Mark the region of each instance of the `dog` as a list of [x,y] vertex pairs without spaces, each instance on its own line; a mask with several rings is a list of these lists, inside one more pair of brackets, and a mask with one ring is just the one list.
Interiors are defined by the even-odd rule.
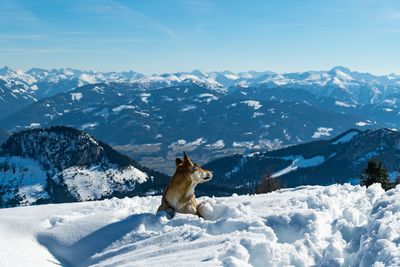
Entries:
[[195,198],[194,190],[197,184],[206,182],[212,179],[212,174],[210,171],[203,169],[197,164],[193,163],[185,152],[183,152],[184,155],[183,160],[179,158],[176,159],[176,170],[169,183],[164,191],[161,204],[156,212],[165,211],[173,218],[176,212],[180,213],[191,214],[203,217],[199,212],[199,206]]

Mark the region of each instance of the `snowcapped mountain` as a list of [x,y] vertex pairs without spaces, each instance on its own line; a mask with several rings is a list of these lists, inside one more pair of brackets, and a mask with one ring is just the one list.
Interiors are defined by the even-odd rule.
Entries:
[[400,128],[400,76],[393,74],[382,76],[356,72],[342,67],[336,67],[328,71],[311,71],[298,73],[250,72],[233,73],[229,71],[213,72],[194,71],[156,75],[144,75],[133,72],[98,72],[69,69],[48,70],[34,69],[24,72],[4,68],[0,73],[0,103],[0,126],[9,132],[37,126],[68,125],[87,131],[133,157],[141,163],[170,174],[173,170],[172,162],[178,150],[187,149],[201,164],[222,156],[238,153],[250,153],[334,136],[350,128]]
[[255,187],[262,177],[269,174],[280,181],[285,187],[293,187],[301,185],[327,185],[335,183],[358,183],[358,179],[369,159],[377,159],[387,168],[393,179],[399,174],[400,158],[400,132],[388,129],[383,129],[359,131],[354,129],[345,132],[337,137],[327,140],[323,140],[292,146],[286,148],[244,156],[237,155],[216,160],[204,166],[205,168],[213,171],[214,177],[210,184],[217,183],[221,186],[237,188],[238,193],[254,192]]
[[328,71],[313,71],[294,73],[285,73],[281,74],[268,71],[262,72],[253,71],[234,73],[229,71],[211,72],[199,71],[146,75],[131,71],[121,72],[107,72],[85,71],[68,68],[47,70],[36,68],[31,69],[26,72],[5,67],[0,70],[0,100],[10,105],[0,113],[0,117],[4,117],[17,111],[39,99],[70,91],[78,87],[89,84],[106,83],[128,83],[148,90],[194,84],[217,91],[229,93],[230,88],[275,88],[286,89],[285,93],[290,94],[295,89],[307,91],[317,97],[326,97],[335,100],[337,106],[360,109],[367,105],[373,105],[375,109],[392,117],[397,117],[399,106],[398,101],[400,94],[400,76],[393,74],[378,76],[367,73],[355,72],[343,67],[335,67]]
[[[307,92],[298,90],[289,95],[278,89],[271,89],[233,88],[228,92],[216,90],[190,83],[184,85],[150,90],[137,84],[125,83],[109,83],[83,86],[69,92],[43,99],[0,121],[0,125],[10,132],[35,126],[67,125],[84,130],[107,142],[128,154],[133,151],[132,157],[145,165],[169,173],[173,171],[172,163],[182,150],[186,150],[202,164],[218,157],[240,153],[248,153],[272,149],[287,145],[323,138],[338,134],[350,128],[357,127],[357,123],[367,121],[368,117],[362,114],[346,114],[326,107],[336,108],[333,101],[322,101]],[[150,156],[155,161],[147,160]],[[368,122],[376,127],[374,122]]]
[[12,70],[7,67],[0,69],[0,118],[6,117],[16,111],[21,109],[26,106],[37,101],[34,91],[34,87],[32,85],[35,80],[22,72]]
[[368,188],[346,184],[327,186],[305,186],[266,194],[235,196],[220,198],[205,197],[200,199],[206,219],[179,213],[172,219],[168,219],[164,213],[155,214],[162,197],[139,197],[78,203],[0,209],[0,266],[133,266],[299,266],[398,266],[400,261],[398,242],[399,242],[400,186],[385,193],[377,183]]
[[61,92],[66,92],[78,87],[89,84],[109,82],[126,82],[135,81],[142,78],[144,76],[133,71],[121,72],[106,72],[86,71],[68,68],[47,70],[43,69],[34,68],[27,71],[27,74],[33,77],[36,81],[35,85],[38,87],[37,94],[38,98],[54,95]]
[[11,69],[7,67],[0,69],[0,79],[18,81],[32,87],[36,92],[37,98],[55,95],[60,92],[66,92],[77,87],[88,84],[113,82],[136,83],[151,88],[157,88],[175,86],[184,83],[196,83],[205,87],[217,89],[227,89],[232,86],[251,87],[263,86],[296,89],[303,89],[319,96],[326,96],[354,104],[364,104],[380,102],[393,94],[398,94],[400,90],[400,76],[393,74],[379,76],[350,70],[339,66],[327,71],[312,71],[293,73],[277,73],[269,71],[259,72],[252,71],[236,73],[228,71],[205,72],[198,70],[187,72],[146,75],[131,71],[119,72],[107,72],[87,71],[68,68],[46,70],[37,68],[32,68],[26,72]]
[[142,167],[128,157],[120,154],[106,144],[81,131],[71,128],[59,126],[46,129],[35,129],[18,132],[11,135],[6,142],[2,144],[0,151],[0,206],[4,207],[48,203],[53,203],[102,199],[116,196],[139,195],[146,193],[155,192],[166,184],[167,178],[161,174]]

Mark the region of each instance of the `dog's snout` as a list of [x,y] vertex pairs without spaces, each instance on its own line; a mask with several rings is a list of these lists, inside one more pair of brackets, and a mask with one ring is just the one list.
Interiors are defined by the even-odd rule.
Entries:
[[210,180],[213,176],[212,172],[208,171],[206,171],[205,174],[206,174],[204,178],[204,180]]

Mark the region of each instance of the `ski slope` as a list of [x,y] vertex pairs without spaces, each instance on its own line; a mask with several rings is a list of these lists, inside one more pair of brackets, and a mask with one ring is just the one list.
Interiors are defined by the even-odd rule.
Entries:
[[263,195],[237,196],[222,198],[199,198],[203,203],[202,210],[207,220],[190,215],[179,214],[169,221],[164,214],[154,214],[160,202],[160,197],[139,197],[79,203],[36,206],[0,209],[0,266],[99,266],[296,266],[400,266],[400,186],[385,193],[378,184],[367,188],[346,184],[327,186],[304,186]]

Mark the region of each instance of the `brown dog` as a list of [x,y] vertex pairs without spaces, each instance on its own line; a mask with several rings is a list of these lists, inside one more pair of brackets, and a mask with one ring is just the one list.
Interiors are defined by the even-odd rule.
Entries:
[[202,217],[198,210],[198,205],[194,194],[194,190],[197,184],[211,180],[212,176],[211,172],[203,169],[198,165],[191,161],[185,152],[182,160],[178,158],[176,160],[176,171],[171,180],[164,191],[162,202],[157,211],[165,211],[173,217],[176,212],[197,215]]

